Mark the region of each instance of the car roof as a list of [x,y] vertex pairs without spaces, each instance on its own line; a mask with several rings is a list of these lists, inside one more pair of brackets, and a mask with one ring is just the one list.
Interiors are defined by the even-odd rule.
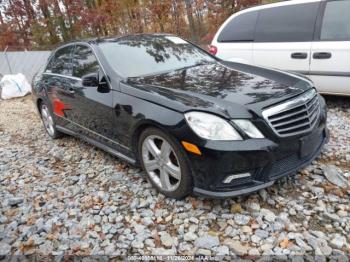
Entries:
[[258,10],[275,7],[292,5],[299,4],[307,3],[318,2],[327,1],[325,0],[285,0],[287,1],[282,1],[274,3],[270,3],[262,4],[247,8],[242,10],[238,12],[233,14],[233,15],[239,13],[247,11],[247,12],[250,11]]
[[139,34],[131,34],[116,36],[97,37],[81,39],[77,39],[69,41],[70,42],[63,43],[56,47],[55,49],[58,49],[62,47],[67,46],[78,43],[95,44],[106,40],[109,41],[117,40],[123,38],[131,37],[136,36],[143,36],[147,37],[156,36],[175,36],[175,35],[167,33],[143,33]]

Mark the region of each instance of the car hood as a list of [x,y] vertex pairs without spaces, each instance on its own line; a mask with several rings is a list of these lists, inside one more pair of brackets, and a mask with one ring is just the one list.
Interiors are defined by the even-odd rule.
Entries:
[[[211,111],[230,117],[249,117],[249,113],[261,114],[262,109],[296,96],[312,88],[312,83],[303,77],[279,71],[237,63],[229,62],[218,62],[216,63],[206,64],[159,74],[140,77],[127,78],[127,83],[149,93],[153,94],[154,102],[173,107],[180,111],[192,110],[193,109]],[[160,96],[166,98],[165,100],[160,99]],[[178,103],[182,105],[177,107]]]

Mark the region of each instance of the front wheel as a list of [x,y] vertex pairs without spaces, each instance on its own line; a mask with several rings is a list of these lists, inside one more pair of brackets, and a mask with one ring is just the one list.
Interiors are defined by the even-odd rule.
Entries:
[[43,102],[42,102],[40,106],[40,110],[42,121],[44,125],[46,131],[51,138],[56,139],[62,136],[62,133],[57,130],[53,119],[53,116],[47,105]]
[[177,199],[184,198],[192,192],[193,188],[192,176],[184,153],[178,142],[163,131],[153,128],[148,128],[140,136],[138,149],[140,161],[143,168],[146,173],[149,180],[160,192],[169,197]]

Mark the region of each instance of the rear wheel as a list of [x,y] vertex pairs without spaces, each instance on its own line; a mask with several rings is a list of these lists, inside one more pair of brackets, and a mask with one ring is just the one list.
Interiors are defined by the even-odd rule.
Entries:
[[62,133],[57,130],[53,118],[53,116],[47,105],[43,102],[40,105],[40,107],[41,117],[46,131],[51,138],[56,139],[62,136]]
[[169,197],[179,199],[185,197],[191,193],[193,188],[192,176],[183,150],[175,140],[163,131],[153,128],[147,128],[141,135],[139,141],[139,148],[138,146],[139,157],[143,168],[146,173],[149,180],[160,192]]

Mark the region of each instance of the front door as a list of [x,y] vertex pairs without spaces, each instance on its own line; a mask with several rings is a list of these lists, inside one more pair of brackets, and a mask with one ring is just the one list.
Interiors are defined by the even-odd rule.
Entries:
[[113,100],[112,91],[109,89],[100,90],[98,84],[94,84],[84,85],[82,81],[83,78],[88,75],[97,75],[99,79],[106,79],[103,74],[103,71],[92,49],[88,45],[77,44],[74,50],[72,64],[73,62],[73,77],[74,77],[80,80],[75,83],[74,89],[76,100],[74,106],[74,110],[77,114],[76,123],[80,128],[80,132],[89,137],[109,145],[113,146],[113,120],[114,122],[112,104]]
[[328,1],[324,3],[325,7],[323,11],[322,20],[320,23],[320,27],[317,33],[315,42],[312,45],[312,54],[310,68],[310,77],[314,82],[319,91],[324,93],[343,94],[350,94],[350,0],[339,0],[337,1]]

